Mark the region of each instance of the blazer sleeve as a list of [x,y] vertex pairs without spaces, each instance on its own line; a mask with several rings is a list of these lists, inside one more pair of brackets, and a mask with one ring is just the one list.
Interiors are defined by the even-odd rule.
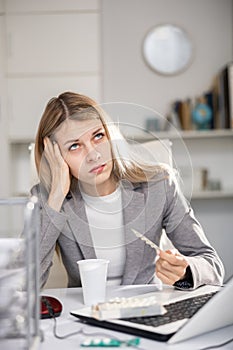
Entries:
[[205,284],[220,285],[223,283],[224,271],[224,267],[222,262],[215,249],[211,245],[208,240],[190,205],[185,198],[180,189],[177,179],[173,176],[169,176],[169,178],[164,181],[166,196],[166,204],[164,213],[163,226],[165,229],[168,237],[181,254],[185,255],[192,275],[193,289]]
[[35,185],[31,190],[31,194],[37,197],[39,201],[40,213],[40,245],[39,249],[40,255],[40,280],[41,288],[44,286],[48,278],[50,269],[52,265],[53,256],[58,238],[67,221],[67,217],[64,213],[56,211],[49,207],[47,203],[47,197],[44,192],[43,188],[39,185]]

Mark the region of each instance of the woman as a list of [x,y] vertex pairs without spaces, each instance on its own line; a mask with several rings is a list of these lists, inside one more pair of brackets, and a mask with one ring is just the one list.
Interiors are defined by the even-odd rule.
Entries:
[[[173,171],[164,165],[150,165],[135,158],[129,146],[120,133],[96,102],[85,96],[70,92],[65,92],[56,98],[52,98],[48,103],[42,117],[37,134],[35,148],[35,157],[40,183],[32,189],[32,194],[39,196],[41,207],[41,241],[40,248],[41,270],[41,285],[44,285],[48,277],[55,248],[58,247],[68,275],[68,287],[80,286],[80,279],[77,264],[78,260],[90,258],[106,258],[110,260],[108,275],[108,280],[116,284],[152,284],[157,276],[163,283],[181,288],[192,289],[204,284],[221,284],[223,280],[224,268],[216,252],[207,240],[201,227],[194,216],[192,210],[181,193]],[[136,229],[158,245],[163,229],[167,235],[177,250],[161,251],[157,252],[134,235],[131,228]]]

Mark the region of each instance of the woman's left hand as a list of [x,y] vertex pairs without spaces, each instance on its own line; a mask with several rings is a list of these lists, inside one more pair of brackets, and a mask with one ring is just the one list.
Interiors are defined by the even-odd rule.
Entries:
[[184,256],[179,253],[176,249],[172,250],[168,250],[164,251],[160,250],[158,259],[156,262],[156,267],[155,271],[157,276],[164,284],[173,285],[176,281],[180,280],[185,277],[186,271],[186,269],[189,265]]

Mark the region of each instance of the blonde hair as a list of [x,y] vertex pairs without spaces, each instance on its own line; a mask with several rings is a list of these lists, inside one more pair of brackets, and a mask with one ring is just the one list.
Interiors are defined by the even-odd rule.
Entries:
[[[133,153],[129,144],[123,136],[119,129],[105,112],[95,101],[88,97],[83,95],[71,92],[64,92],[57,97],[53,97],[48,103],[41,118],[36,137],[35,146],[35,159],[38,175],[40,180],[48,191],[50,189],[51,181],[50,169],[46,160],[43,156],[44,148],[44,143],[43,141],[45,137],[52,137],[58,128],[65,120],[70,119],[80,120],[97,119],[101,121],[111,145],[113,164],[113,174],[116,181],[120,181],[121,179],[125,179],[133,183],[148,181],[150,179],[157,173],[165,169],[160,165],[152,165],[143,161]],[[73,177],[71,183],[75,181]]]

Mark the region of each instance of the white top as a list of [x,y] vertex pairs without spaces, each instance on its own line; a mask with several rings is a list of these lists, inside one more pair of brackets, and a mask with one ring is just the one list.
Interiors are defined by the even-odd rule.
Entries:
[[118,187],[114,192],[109,195],[97,197],[90,196],[82,192],[82,196],[84,200],[85,204],[86,213],[88,220],[94,246],[97,258],[105,259],[109,260],[108,273],[108,284],[120,284],[125,264],[126,256],[122,208],[122,200],[121,189]]

